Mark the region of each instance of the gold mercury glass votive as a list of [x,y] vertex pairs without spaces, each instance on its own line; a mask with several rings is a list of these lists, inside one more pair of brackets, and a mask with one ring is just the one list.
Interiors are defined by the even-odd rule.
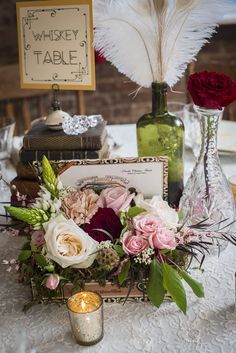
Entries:
[[104,326],[103,319],[103,301],[101,296],[97,293],[89,291],[83,291],[75,294],[68,299],[67,304],[72,330],[77,342],[81,345],[89,346],[98,343],[103,337]]
[[233,193],[234,199],[236,202],[236,175],[231,176],[228,180],[229,182],[229,184]]

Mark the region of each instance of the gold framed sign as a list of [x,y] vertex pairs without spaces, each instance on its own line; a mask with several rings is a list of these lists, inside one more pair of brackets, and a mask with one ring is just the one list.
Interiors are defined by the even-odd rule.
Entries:
[[95,90],[95,67],[93,41],[93,19],[92,0],[53,0],[49,1],[21,2],[16,4],[17,10],[18,36],[20,70],[21,88],[51,89],[55,86],[60,89],[75,90]]
[[128,188],[132,187],[143,194],[145,198],[151,198],[155,195],[160,195],[166,200],[168,196],[168,158],[160,156],[158,157],[143,157],[106,159],[88,160],[64,161],[55,162],[56,168],[59,172],[60,178],[64,186],[68,186],[80,189],[91,187],[103,188],[109,186],[117,186],[119,185]]

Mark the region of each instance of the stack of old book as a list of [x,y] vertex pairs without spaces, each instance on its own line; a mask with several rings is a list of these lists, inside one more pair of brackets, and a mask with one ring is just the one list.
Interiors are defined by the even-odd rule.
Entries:
[[24,137],[23,142],[23,146],[19,153],[20,161],[17,167],[17,176],[11,183],[19,193],[28,195],[30,198],[34,199],[37,195],[39,188],[38,177],[33,166],[33,162],[40,161],[44,155],[50,160],[54,161],[86,159],[99,159],[108,158],[109,154],[109,147],[107,141],[106,121],[100,122],[96,127],[88,129],[88,131],[80,135],[66,135],[63,130],[55,131],[49,130],[43,121],[39,121],[37,124],[36,122]]

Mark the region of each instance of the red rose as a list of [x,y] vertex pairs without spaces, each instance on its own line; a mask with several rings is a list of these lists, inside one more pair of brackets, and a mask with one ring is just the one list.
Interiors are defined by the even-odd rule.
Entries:
[[188,90],[192,97],[194,104],[200,107],[210,109],[219,109],[221,110],[232,102],[236,99],[236,82],[234,82],[226,75],[222,73],[204,71],[190,75],[188,82]]
[[105,62],[106,62],[106,58],[98,51],[95,51],[95,63],[97,64],[101,64]]
[[113,240],[105,233],[109,233],[113,239],[118,239],[122,230],[122,225],[119,218],[115,213],[113,209],[109,208],[99,208],[97,212],[92,218],[89,223],[85,224],[84,227],[85,232],[86,232],[94,239],[99,242],[109,240]]

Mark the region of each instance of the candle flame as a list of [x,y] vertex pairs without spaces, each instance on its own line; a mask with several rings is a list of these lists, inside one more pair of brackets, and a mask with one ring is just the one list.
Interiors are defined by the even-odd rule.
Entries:
[[83,299],[81,302],[81,306],[83,310],[85,309],[86,305]]

